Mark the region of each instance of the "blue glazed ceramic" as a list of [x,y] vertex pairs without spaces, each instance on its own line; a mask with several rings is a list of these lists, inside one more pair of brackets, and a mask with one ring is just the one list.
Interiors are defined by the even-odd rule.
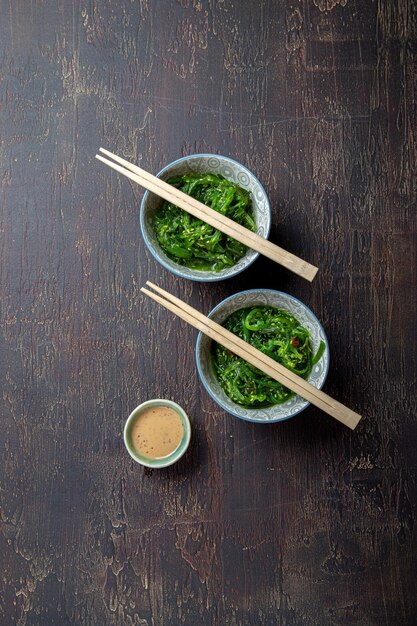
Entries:
[[[247,168],[230,158],[224,156],[208,154],[198,154],[178,159],[161,170],[157,176],[163,180],[175,175],[179,175],[189,172],[220,174],[229,180],[234,182],[251,193],[258,234],[266,239],[269,234],[271,222],[271,214],[269,202],[266,193],[258,179]],[[251,265],[260,254],[250,249],[233,267],[217,272],[195,270],[184,267],[171,260],[161,249],[157,241],[153,226],[153,217],[163,200],[151,192],[146,192],[141,203],[140,216],[140,225],[143,237],[148,248],[156,260],[167,269],[180,277],[196,281],[206,282],[222,280],[237,275]]]
[[[320,389],[324,384],[329,370],[329,345],[323,328],[316,317],[309,308],[300,301],[292,296],[278,291],[262,289],[256,289],[241,292],[231,296],[223,301],[210,312],[209,317],[215,321],[221,324],[235,311],[249,306],[268,305],[287,310],[297,318],[301,324],[310,330],[314,354],[317,350],[322,340],[325,344],[325,351],[318,363],[314,365],[311,373],[308,379],[311,384]],[[253,422],[264,423],[279,422],[294,416],[306,408],[310,403],[297,395],[285,403],[266,408],[250,409],[242,407],[230,400],[218,383],[212,364],[212,339],[199,332],[196,345],[196,361],[199,374],[206,389],[213,399],[226,411],[242,419]]]

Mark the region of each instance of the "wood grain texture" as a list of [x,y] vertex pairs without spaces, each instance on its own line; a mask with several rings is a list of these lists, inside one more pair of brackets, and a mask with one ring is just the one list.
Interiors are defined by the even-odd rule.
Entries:
[[[198,626],[413,626],[417,616],[416,465],[416,151],[417,3],[410,0],[259,0],[139,0],[0,0],[0,112],[1,450],[0,623],[21,625]],[[227,416],[210,399],[197,379],[194,361],[195,332],[139,294],[148,278],[207,312],[223,298],[243,288],[268,287],[290,292],[309,305],[325,325],[331,347],[331,369],[325,391],[365,415],[354,434],[313,408],[286,423],[261,427]],[[251,168],[267,188],[273,209],[273,241],[321,268],[311,285],[262,258],[232,282],[193,284],[173,277],[151,259],[139,233],[138,206],[143,192],[93,159],[100,144],[153,172],[178,156],[205,151],[230,155]],[[127,415],[139,402],[162,395],[183,404],[192,419],[193,437],[189,452],[175,467],[153,472],[137,467],[124,450],[121,432]]]

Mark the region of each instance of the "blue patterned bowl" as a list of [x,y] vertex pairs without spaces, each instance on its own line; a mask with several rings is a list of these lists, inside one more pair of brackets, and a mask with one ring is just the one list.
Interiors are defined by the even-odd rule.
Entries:
[[[178,159],[161,170],[157,176],[163,180],[175,175],[191,172],[219,174],[234,182],[251,193],[257,228],[257,233],[264,238],[268,238],[271,222],[271,215],[269,202],[265,191],[257,178],[249,170],[239,163],[225,156],[206,154],[198,154]],[[251,249],[232,267],[218,272],[194,270],[181,266],[170,259],[161,249],[156,238],[153,225],[153,217],[163,200],[154,194],[146,192],[141,203],[140,216],[140,224],[143,237],[148,248],[155,259],[167,269],[179,276],[190,280],[206,282],[222,280],[236,275],[248,267],[260,255]]]
[[[314,353],[318,350],[321,340],[325,343],[325,351],[318,363],[314,365],[311,373],[308,379],[311,384],[320,389],[324,385],[329,367],[329,348],[327,338],[323,328],[318,320],[308,307],[292,296],[278,291],[262,289],[241,292],[231,296],[223,301],[210,312],[209,317],[219,323],[223,323],[234,311],[251,306],[266,305],[284,309],[292,314],[310,331]],[[206,389],[213,399],[226,411],[244,420],[261,423],[268,423],[282,421],[294,416],[306,408],[310,403],[297,395],[286,402],[268,408],[250,409],[242,407],[230,400],[218,383],[212,363],[212,339],[199,332],[196,345],[196,359],[199,375]]]

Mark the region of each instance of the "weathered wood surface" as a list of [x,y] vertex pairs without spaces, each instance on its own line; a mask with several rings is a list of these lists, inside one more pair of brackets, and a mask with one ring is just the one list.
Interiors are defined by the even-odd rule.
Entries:
[[[0,4],[1,356],[1,546],[0,623],[25,625],[248,626],[410,626],[417,621],[416,569],[416,358],[415,310],[416,298],[416,3],[399,0],[214,1],[2,0]],[[255,426],[224,414],[199,384],[194,363],[195,332],[140,296],[139,288],[149,278],[208,312],[220,299],[243,288],[263,286],[288,291],[307,303],[324,323],[331,345],[331,370],[325,390],[364,414],[354,434],[313,408],[282,425]],[[312,286],[263,259],[234,280],[213,285],[193,284],[174,278],[152,260],[139,234],[138,205],[143,192],[95,161],[94,154],[101,144],[154,172],[175,157],[201,151],[228,154],[250,167],[264,183],[274,207],[272,240],[321,267]],[[155,396],[171,397],[187,408],[193,423],[193,444],[181,463],[165,471],[142,471],[125,452],[122,440],[123,421],[137,403]]]

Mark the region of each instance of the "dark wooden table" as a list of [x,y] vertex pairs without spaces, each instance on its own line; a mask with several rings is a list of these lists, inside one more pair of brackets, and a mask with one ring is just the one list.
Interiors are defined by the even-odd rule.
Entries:
[[[363,0],[223,1],[2,0],[0,4],[1,356],[1,542],[0,624],[130,626],[410,626],[417,623],[416,559],[416,330],[416,2]],[[207,312],[223,298],[244,288],[269,287],[292,293],[311,307],[326,327],[331,347],[331,369],[325,390],[364,415],[355,433],[313,408],[286,423],[266,426],[243,422],[221,411],[200,385],[194,362],[195,332],[141,296],[139,289],[149,278]],[[154,172],[178,156],[201,152],[228,154],[248,166],[264,183],[273,206],[273,241],[321,267],[312,285],[262,258],[234,280],[212,284],[189,283],[170,275],[150,257],[139,232],[138,213],[142,191],[93,159],[100,144]],[[177,400],[190,414],[194,433],[189,453],[176,465],[164,471],[146,471],[131,460],[123,446],[122,429],[129,412],[143,400],[161,396]]]

